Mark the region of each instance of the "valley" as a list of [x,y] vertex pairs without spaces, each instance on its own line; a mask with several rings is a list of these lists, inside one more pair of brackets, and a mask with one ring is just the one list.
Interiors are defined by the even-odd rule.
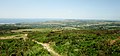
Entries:
[[94,56],[92,55],[97,56],[118,56],[120,55],[119,50],[120,52],[120,43],[119,39],[120,35],[120,22],[118,21],[99,21],[87,20],[83,21],[79,20],[65,20],[63,21],[49,21],[43,22],[37,23],[39,22],[29,23],[25,23],[7,24],[0,24],[0,55],[3,56]]

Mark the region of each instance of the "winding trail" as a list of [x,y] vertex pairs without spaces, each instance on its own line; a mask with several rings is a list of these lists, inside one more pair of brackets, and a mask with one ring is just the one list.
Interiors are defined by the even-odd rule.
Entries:
[[[32,40],[32,41],[43,46],[43,48],[47,50],[47,51],[51,53],[51,55],[56,56],[62,56],[60,55],[51,48],[48,43],[42,43],[37,41],[33,39]],[[8,36],[6,37],[0,37],[0,40],[11,39],[18,39],[23,38],[23,39],[25,42],[27,38],[28,39],[27,35],[29,34],[23,34],[22,36],[17,37],[15,37],[19,35]]]
[[48,50],[48,53],[49,51],[52,55],[57,56],[62,56],[60,55],[53,50],[49,45],[50,44],[44,43],[42,43],[35,40],[31,40],[34,42],[43,46],[44,48],[44,49]]

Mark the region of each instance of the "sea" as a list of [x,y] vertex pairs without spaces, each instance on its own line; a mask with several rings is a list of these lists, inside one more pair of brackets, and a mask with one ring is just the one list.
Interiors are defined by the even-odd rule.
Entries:
[[25,23],[38,22],[44,22],[54,20],[63,20],[61,19],[57,19],[53,18],[55,19],[49,18],[0,18],[0,24],[10,24],[21,23]]

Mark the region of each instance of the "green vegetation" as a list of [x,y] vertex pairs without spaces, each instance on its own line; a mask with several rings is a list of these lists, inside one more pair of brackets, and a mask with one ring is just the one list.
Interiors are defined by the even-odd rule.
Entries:
[[0,44],[1,56],[10,56],[8,55],[15,56],[34,56],[39,55],[46,56],[50,55],[48,51],[43,48],[42,46],[37,44],[33,42],[32,43],[30,39],[26,40],[28,41],[24,41],[21,39],[16,39],[18,40],[14,39],[10,39],[12,40],[0,40]]
[[120,44],[119,46],[120,42],[119,40],[120,40],[120,39],[115,42],[112,45],[111,42],[112,40],[117,39],[118,39],[118,38],[120,35],[120,31],[116,30],[109,30],[111,31],[103,30],[65,30],[57,32],[52,32],[46,33],[36,32],[29,34],[29,37],[31,37],[41,42],[45,43],[49,43],[52,45],[50,46],[54,48],[56,52],[60,53],[61,55],[74,56],[80,56],[78,55],[83,56],[114,56],[112,55],[118,56],[120,55],[119,50],[120,52]]
[[[62,56],[120,56],[120,22],[116,21],[89,21],[70,20],[66,20],[64,21],[54,21],[38,23],[24,23],[10,24],[6,24],[0,25],[0,56],[54,56],[54,54],[47,49],[47,46],[51,46],[49,48],[54,50],[51,50],[57,53]],[[38,42],[41,43],[42,43],[46,46],[44,46],[41,44],[36,43]],[[13,38],[8,38],[8,36],[13,36]],[[2,39],[2,38],[6,38],[7,39]],[[22,34],[24,36],[21,36]],[[20,36],[18,36],[19,34]],[[34,41],[38,41],[36,42]]]

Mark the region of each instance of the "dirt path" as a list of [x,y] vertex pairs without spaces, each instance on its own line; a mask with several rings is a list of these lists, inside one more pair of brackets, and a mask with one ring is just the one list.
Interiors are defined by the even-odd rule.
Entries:
[[52,55],[57,56],[62,56],[60,55],[53,50],[49,45],[50,44],[45,43],[37,42],[39,41],[31,40],[34,42],[43,46],[44,48],[44,49],[48,50],[48,53],[49,51]]
[[0,37],[0,39],[4,39],[2,40],[7,39],[19,39],[24,37],[16,37],[18,38],[14,37],[10,36],[12,37]]
[[116,42],[120,40],[120,35],[117,39],[112,40],[111,39],[109,44],[112,45]]
[[16,35],[3,37],[0,37],[1,40],[8,39],[18,39],[23,38],[24,40],[28,38],[27,37],[26,35],[28,34],[22,34],[20,35]]
[[[35,40],[31,40],[34,42],[43,46],[44,48],[45,49],[49,52],[54,56],[62,56],[60,55],[53,50],[49,45],[50,44],[44,43],[42,43]],[[0,40],[9,39],[18,39],[23,38],[23,39],[25,42],[27,38],[28,40],[27,34],[24,34],[18,37],[18,35],[9,36],[5,37],[0,37]]]

